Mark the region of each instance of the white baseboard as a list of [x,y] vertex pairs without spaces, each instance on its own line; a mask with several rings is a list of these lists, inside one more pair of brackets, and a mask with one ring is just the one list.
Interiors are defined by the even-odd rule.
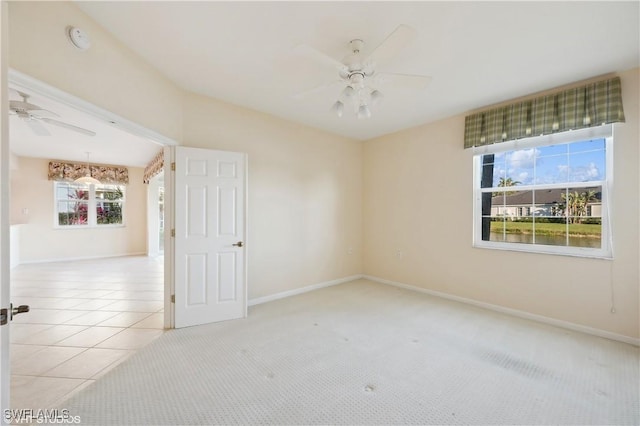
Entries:
[[354,275],[346,277],[307,286],[300,288],[282,292],[267,296],[250,299],[248,302],[248,306],[252,306],[288,297],[336,285],[352,281],[363,278],[363,275]]
[[128,253],[120,254],[104,255],[88,256],[65,258],[39,259],[37,260],[21,260],[19,264],[34,264],[43,263],[60,262],[77,261],[98,259],[102,259],[119,257],[136,256],[147,256],[146,250],[145,252]]
[[640,339],[630,337],[566,321],[551,318],[515,309],[505,307],[462,297],[405,284],[363,274],[362,278],[380,283],[427,294],[433,296],[468,304],[521,318],[559,327],[592,335],[626,343],[640,347]]

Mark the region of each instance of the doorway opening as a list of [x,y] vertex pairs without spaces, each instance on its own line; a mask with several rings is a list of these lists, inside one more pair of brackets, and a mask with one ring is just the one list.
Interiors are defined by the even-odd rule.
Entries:
[[147,247],[149,256],[160,256],[164,255],[164,232],[165,216],[164,212],[165,200],[164,171],[150,179],[147,191],[147,234],[148,238]]
[[[53,407],[58,401],[83,388],[125,359],[138,349],[161,335],[164,328],[165,290],[163,244],[158,240],[165,219],[156,214],[157,228],[154,235],[157,249],[152,257],[147,246],[147,185],[141,182],[146,159],[150,159],[166,146],[176,143],[135,124],[12,70],[9,75],[9,99],[24,100],[25,93],[29,103],[60,116],[68,126],[43,126],[34,129],[33,123],[17,115],[11,116],[9,141],[11,154],[10,180],[11,220],[11,292],[13,305],[30,305],[30,312],[16,316],[10,326],[12,369],[10,409],[37,409]],[[93,164],[128,167],[130,180],[126,186],[123,223],[102,225],[96,220],[92,226],[56,226],[56,200],[52,181],[47,179],[46,167],[51,160],[73,163],[86,162],[85,153],[90,150]],[[66,204],[81,203],[83,200],[65,200]],[[160,211],[160,200],[156,198],[156,212]],[[88,130],[82,133],[73,128]]]

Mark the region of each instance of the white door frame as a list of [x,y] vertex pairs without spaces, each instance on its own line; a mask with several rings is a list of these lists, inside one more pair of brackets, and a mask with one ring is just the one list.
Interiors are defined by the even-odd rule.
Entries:
[[154,176],[156,177],[151,178],[147,188],[147,255],[153,257],[159,256],[161,254],[159,240],[160,219],[159,216],[159,201],[160,175]]
[[171,165],[175,159],[175,150],[168,146],[164,147],[164,214],[164,271],[164,327],[173,329],[175,326],[175,306],[172,300],[173,295],[175,295],[174,269],[175,261],[175,248],[174,241],[171,235],[171,230],[175,229],[174,208],[174,202],[175,198],[173,177],[171,169]]
[[[8,2],[2,1],[0,5],[0,146],[0,307],[10,310],[10,234],[9,211],[9,192],[10,188],[9,159],[10,151],[8,125],[9,112],[8,107],[8,74],[9,70],[8,63]],[[10,327],[8,323],[0,328],[0,414],[2,418],[1,423],[8,423],[4,414],[6,409],[10,408]]]

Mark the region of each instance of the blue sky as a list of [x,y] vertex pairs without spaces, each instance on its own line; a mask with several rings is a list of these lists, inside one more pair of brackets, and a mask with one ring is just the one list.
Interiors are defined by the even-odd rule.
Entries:
[[495,154],[494,177],[493,186],[497,186],[501,177],[510,178],[515,181],[519,181],[520,185],[574,182],[584,182],[604,180],[605,176],[605,139],[595,139],[586,141],[511,151]]

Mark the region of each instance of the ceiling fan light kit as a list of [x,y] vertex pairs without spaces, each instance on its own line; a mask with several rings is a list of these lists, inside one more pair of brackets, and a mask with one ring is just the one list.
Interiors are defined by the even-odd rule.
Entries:
[[99,185],[100,181],[88,175],[87,175],[74,180],[74,183],[88,186],[89,185]]
[[101,184],[101,182],[91,176],[91,169],[89,164],[89,160],[90,152],[86,152],[87,158],[87,163],[86,167],[87,169],[87,173],[85,176],[75,179],[74,182],[75,184],[86,185],[86,186],[93,185],[97,185]]
[[339,118],[342,117],[344,109],[344,103],[339,100],[335,102],[332,108],[332,109],[336,114]]
[[371,112],[369,108],[366,104],[362,103],[359,107],[357,114],[357,118],[361,119],[366,118],[370,118],[371,116]]
[[299,98],[333,86],[337,83],[345,84],[331,109],[338,117],[342,117],[345,103],[351,102],[357,119],[371,118],[371,107],[378,105],[384,96],[377,86],[387,83],[393,84],[414,90],[418,90],[425,87],[432,78],[427,76],[377,72],[376,67],[392,59],[400,49],[404,47],[418,35],[414,29],[405,25],[400,25],[375,49],[367,56],[363,56],[361,52],[365,45],[363,39],[354,39],[349,42],[351,52],[341,62],[307,45],[297,46],[296,51],[324,64],[328,64],[337,69],[339,80],[328,83],[296,95]]
[[373,106],[375,106],[380,103],[382,99],[384,96],[381,92],[377,90],[373,90],[370,95],[371,101]]

